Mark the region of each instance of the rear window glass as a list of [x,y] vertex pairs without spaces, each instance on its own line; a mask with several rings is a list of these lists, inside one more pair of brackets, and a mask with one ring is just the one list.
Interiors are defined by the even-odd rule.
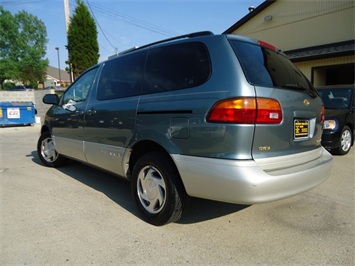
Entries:
[[151,93],[169,91],[189,88],[201,85],[207,81],[210,75],[211,69],[209,56],[206,48],[204,44],[197,42],[190,42],[188,43],[184,43],[153,48],[149,52],[145,71],[143,93]]
[[301,88],[312,89],[311,85],[301,72],[301,71],[294,66],[293,63],[284,56],[278,53],[255,44],[233,40],[231,40],[232,46],[240,62],[247,79],[250,84],[271,87],[285,87],[297,89],[297,85]]

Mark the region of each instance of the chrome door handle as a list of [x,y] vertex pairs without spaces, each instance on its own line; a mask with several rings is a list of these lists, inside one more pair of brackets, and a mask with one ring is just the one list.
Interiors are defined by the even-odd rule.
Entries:
[[83,115],[84,113],[84,111],[82,110],[78,110],[74,113],[76,113],[76,115]]
[[89,116],[95,115],[97,111],[93,108],[92,108],[88,110],[87,109],[86,114]]

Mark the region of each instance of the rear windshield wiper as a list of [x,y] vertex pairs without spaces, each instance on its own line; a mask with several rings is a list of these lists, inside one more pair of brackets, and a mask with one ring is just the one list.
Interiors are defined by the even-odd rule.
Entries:
[[288,88],[302,90],[306,90],[308,89],[303,86],[297,83],[293,84],[291,83],[289,84],[285,84],[282,86],[280,87],[284,88]]
[[295,89],[304,91],[308,91],[307,92],[310,96],[314,98],[317,97],[317,93],[314,89],[310,88],[307,88],[298,83],[292,84],[294,83],[289,83],[291,84],[285,84],[282,86],[280,87],[284,88]]

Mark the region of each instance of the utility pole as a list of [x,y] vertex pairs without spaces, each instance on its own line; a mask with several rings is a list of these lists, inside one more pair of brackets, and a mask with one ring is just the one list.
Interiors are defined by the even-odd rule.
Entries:
[[61,76],[60,63],[59,48],[59,47],[54,48],[57,50],[58,60],[58,64],[59,78],[59,83],[61,86]]
[[69,23],[70,15],[69,4],[69,0],[64,0],[64,10],[65,14],[66,28],[66,32],[68,32]]
[[[69,4],[69,0],[64,0],[64,10],[65,14],[66,28],[66,34],[68,37],[68,31],[70,20],[70,13]],[[70,62],[70,58],[69,49],[68,52],[69,63],[70,79],[71,84],[74,80],[72,69],[72,67]],[[67,42],[68,44],[68,39]]]

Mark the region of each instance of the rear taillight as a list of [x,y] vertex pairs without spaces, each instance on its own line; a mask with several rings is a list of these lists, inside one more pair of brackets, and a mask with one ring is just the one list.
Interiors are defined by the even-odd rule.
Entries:
[[281,123],[282,119],[282,112],[281,107],[278,101],[274,99],[262,98],[257,98],[257,107],[258,111],[257,112],[256,123],[259,124],[264,124],[262,123],[269,124],[276,124]]
[[276,124],[281,123],[282,119],[282,112],[281,107],[278,101],[274,99],[264,98],[237,98],[235,99],[227,99],[216,103],[211,109],[207,117],[207,122],[218,123],[227,123],[250,124]]
[[320,119],[320,124],[323,124],[325,120],[325,109],[323,105],[322,104]]

